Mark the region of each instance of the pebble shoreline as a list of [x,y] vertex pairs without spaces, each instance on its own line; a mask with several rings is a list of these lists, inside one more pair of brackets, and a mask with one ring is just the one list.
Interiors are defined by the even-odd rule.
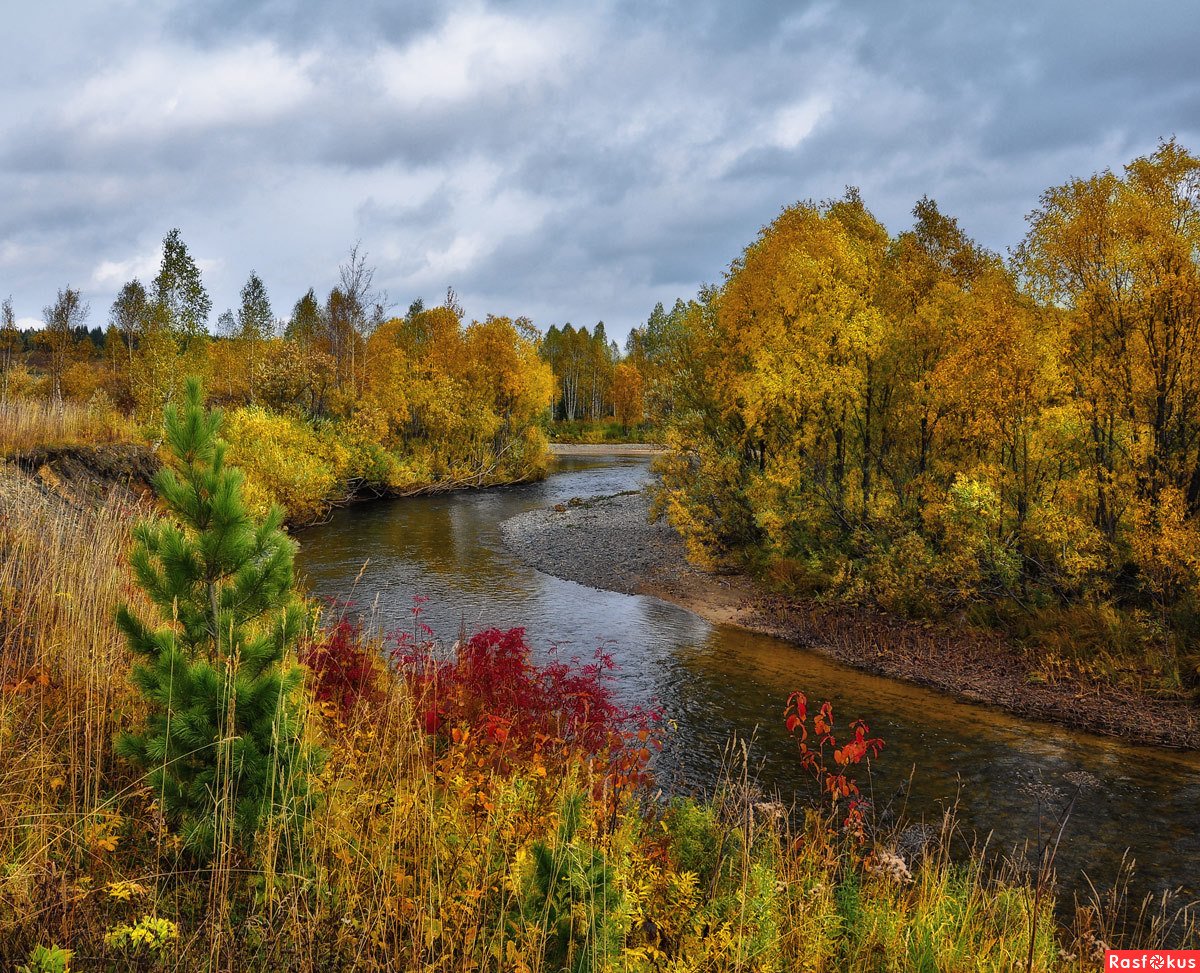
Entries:
[[646,493],[637,491],[602,497],[578,498],[554,507],[526,512],[504,522],[501,527],[506,544],[526,563],[544,573],[592,587],[629,594],[646,593],[648,585],[672,572],[696,570],[686,563],[683,545],[675,531],[663,520],[649,522],[650,502]]

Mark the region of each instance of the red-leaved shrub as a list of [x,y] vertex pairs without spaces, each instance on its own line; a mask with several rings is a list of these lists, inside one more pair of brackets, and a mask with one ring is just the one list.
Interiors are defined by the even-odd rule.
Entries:
[[432,642],[403,634],[396,636],[391,656],[395,670],[407,683],[417,701],[421,724],[427,733],[441,735],[459,744],[471,736],[474,746],[508,762],[530,761],[543,767],[557,756],[575,754],[600,763],[611,786],[640,783],[645,780],[652,747],[662,746],[655,731],[662,718],[658,712],[639,707],[627,708],[616,703],[608,677],[615,667],[612,656],[600,650],[590,664],[553,660],[536,663],[522,627],[503,631],[495,628],[481,631],[458,645],[454,658],[438,658]]
[[[847,775],[846,768],[878,755],[884,749],[884,740],[870,736],[869,725],[861,719],[850,722],[851,738],[840,743],[834,732],[834,718],[832,704],[826,700],[813,717],[810,737],[807,696],[801,692],[793,692],[788,699],[784,713],[786,730],[797,740],[801,766],[813,776],[835,810],[841,798],[849,799],[843,827],[862,838],[864,825],[864,801],[855,779]],[[827,764],[827,753],[833,758],[834,767]]]
[[421,619],[426,598],[414,598],[412,631],[393,632],[380,639],[366,637],[361,624],[344,617],[301,650],[301,660],[310,668],[315,698],[344,720],[359,703],[383,704],[386,688],[381,644],[394,677],[408,692],[420,729],[437,742],[439,754],[484,772],[487,768],[507,772],[521,766],[539,776],[580,763],[591,768],[598,787],[616,804],[625,792],[649,783],[652,751],[661,748],[661,712],[640,707],[623,707],[615,701],[610,676],[616,667],[610,654],[599,650],[590,663],[554,658],[544,662],[535,661],[524,629],[487,629],[457,643],[450,658],[440,651],[431,629]]
[[343,616],[333,627],[302,646],[299,652],[300,661],[309,668],[313,677],[313,694],[318,701],[330,703],[337,707],[342,716],[346,716],[360,700],[373,700],[380,694],[376,682],[380,668],[364,642],[361,622],[352,622]]

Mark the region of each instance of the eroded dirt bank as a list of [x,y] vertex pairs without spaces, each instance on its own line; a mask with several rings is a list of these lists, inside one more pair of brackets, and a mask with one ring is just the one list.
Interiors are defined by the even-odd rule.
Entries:
[[[45,498],[78,506],[89,506],[110,496],[114,491],[126,502],[146,500],[154,493],[150,483],[162,464],[150,446],[127,443],[110,444],[43,447],[0,461],[0,482],[17,478],[30,481]],[[0,489],[0,502],[8,494]]]
[[502,524],[506,542],[519,557],[540,571],[593,587],[627,593],[653,595],[685,607],[713,623],[733,625],[784,639],[859,669],[929,687],[975,703],[999,707],[1017,715],[1143,743],[1190,749],[1200,749],[1200,708],[1182,701],[1157,699],[1126,690],[1072,679],[1040,684],[1029,679],[1029,663],[1020,647],[993,633],[917,624],[854,609],[833,609],[772,594],[747,576],[711,574],[688,564],[680,538],[665,521],[649,522],[649,498],[644,492],[634,492],[580,500],[520,515]]

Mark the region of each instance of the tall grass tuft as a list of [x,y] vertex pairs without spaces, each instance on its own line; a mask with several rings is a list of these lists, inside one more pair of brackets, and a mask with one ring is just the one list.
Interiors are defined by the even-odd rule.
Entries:
[[0,467],[0,863],[0,958],[15,924],[57,929],[64,938],[81,905],[70,889],[69,873],[100,862],[108,853],[121,822],[111,794],[127,783],[113,757],[112,739],[136,705],[128,680],[129,656],[112,622],[113,607],[120,599],[141,597],[131,586],[125,558],[131,509],[116,496],[94,508],[71,508],[49,497],[28,481]]
[[41,447],[119,442],[135,438],[135,430],[131,421],[122,415],[102,398],[86,403],[30,399],[0,399],[0,456],[13,456]]

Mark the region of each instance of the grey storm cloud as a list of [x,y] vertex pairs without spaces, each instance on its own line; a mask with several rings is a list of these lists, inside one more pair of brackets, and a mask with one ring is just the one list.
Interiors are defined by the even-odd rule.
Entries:
[[216,310],[231,306],[251,269],[263,276],[280,316],[310,287],[327,291],[346,252],[358,240],[395,302],[436,301],[452,284],[470,314],[527,314],[539,324],[604,322],[618,338],[650,311],[713,280],[781,207],[797,200],[830,198],[853,184],[894,232],[907,226],[914,200],[930,194],[986,246],[1001,252],[1016,244],[1043,188],[1124,163],[1173,135],[1200,152],[1200,74],[1195,67],[1200,11],[1189,2],[964,4],[961,0],[786,3],[716,2],[549,4],[471,0],[461,3],[115,0],[104,5],[52,0],[9,12],[0,115],[0,294],[12,294],[20,317],[31,318],[67,283],[83,289],[97,325],[125,279],[153,276],[162,235],[176,225],[203,267]]

